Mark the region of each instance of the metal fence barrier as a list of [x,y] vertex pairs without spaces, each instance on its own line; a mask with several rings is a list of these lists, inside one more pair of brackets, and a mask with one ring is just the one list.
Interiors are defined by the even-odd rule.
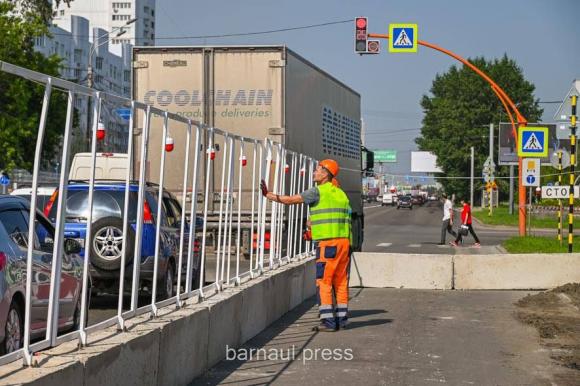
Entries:
[[[268,139],[261,140],[239,136],[136,101],[130,100],[16,66],[0,61],[0,71],[44,86],[44,97],[40,114],[32,175],[32,192],[28,224],[37,224],[37,192],[39,185],[40,166],[51,93],[62,92],[68,95],[66,121],[63,128],[62,145],[51,264],[47,314],[40,328],[45,330],[44,336],[34,341],[31,336],[32,297],[39,287],[35,273],[35,242],[27,242],[25,283],[22,347],[0,358],[1,365],[23,357],[25,365],[33,365],[33,353],[77,338],[81,347],[90,344],[88,336],[98,330],[117,325],[119,333],[124,332],[126,320],[145,313],[157,317],[159,308],[169,306],[182,307],[187,303],[201,302],[229,286],[236,286],[297,259],[303,258],[312,253],[313,245],[302,238],[308,211],[304,204],[290,207],[270,202],[263,197],[258,187],[260,179],[266,180],[273,191],[283,194],[296,194],[313,186],[313,172],[317,162],[308,156],[294,152]],[[97,132],[104,105],[110,108],[128,108],[131,112],[129,124],[126,174],[124,180],[117,182],[124,184],[124,203],[122,219],[122,236],[126,236],[131,226],[135,226],[132,271],[126,272],[131,265],[126,261],[127,236],[122,243],[116,315],[91,325],[87,323],[90,312],[92,236],[94,221],[95,187],[102,183],[96,176],[98,140]],[[59,333],[59,315],[62,271],[66,240],[65,233],[67,193],[75,102],[76,97],[89,98],[92,104],[90,177],[88,181],[88,210],[80,286],[80,315],[78,328],[66,333]],[[183,181],[180,199],[183,208],[179,220],[178,256],[174,256],[177,277],[174,296],[159,301],[160,261],[162,252],[162,230],[164,223],[165,176],[169,169],[173,173],[181,172]],[[147,291],[141,291],[141,263],[145,220],[152,215],[155,226],[155,246],[153,260],[153,278]],[[175,145],[183,147],[185,155],[182,165],[168,160],[169,133],[185,129],[187,141]],[[207,247],[208,217],[217,190],[217,237],[213,251]],[[157,185],[148,184],[150,154],[156,146],[160,151],[160,167]],[[146,193],[152,185],[157,192],[156,213],[146,213]],[[249,268],[244,272],[240,263],[245,260],[242,237],[244,229],[249,230]],[[135,224],[130,222],[131,188],[138,184]],[[153,120],[162,120],[160,143],[151,142],[151,134],[160,127],[152,124]],[[35,226],[29,225],[27,240],[35,240]],[[206,277],[205,272],[213,261],[214,277]],[[201,239],[196,252],[196,231]],[[123,296],[130,291],[129,303]],[[204,197],[200,202],[190,197]],[[198,281],[193,281],[196,269]],[[149,295],[149,301],[142,300]],[[140,141],[135,140],[138,133]]]

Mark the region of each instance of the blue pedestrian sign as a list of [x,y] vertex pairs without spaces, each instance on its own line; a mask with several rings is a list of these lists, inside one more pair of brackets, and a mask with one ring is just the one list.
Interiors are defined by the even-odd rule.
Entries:
[[548,156],[548,127],[524,127],[519,129],[518,138],[518,156],[523,157],[530,157],[530,156],[543,158]]
[[389,24],[389,52],[410,53],[416,53],[418,44],[417,29],[418,29],[417,24]]
[[529,174],[526,178],[527,183],[531,186],[534,186],[535,180],[536,182],[536,178],[534,176],[530,175]]
[[127,108],[119,108],[115,110],[117,114],[118,115],[123,119],[127,121],[129,121],[129,120],[131,116],[131,109]]
[[1,176],[0,174],[0,185],[9,185],[10,183],[10,178],[6,174],[2,174]]

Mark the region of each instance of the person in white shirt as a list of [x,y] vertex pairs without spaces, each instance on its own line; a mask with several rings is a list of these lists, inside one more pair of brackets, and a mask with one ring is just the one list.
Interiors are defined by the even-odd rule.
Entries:
[[441,232],[441,239],[439,245],[445,245],[446,233],[449,232],[455,239],[457,236],[456,232],[452,230],[453,218],[453,205],[444,192],[442,196],[444,200],[443,213]]

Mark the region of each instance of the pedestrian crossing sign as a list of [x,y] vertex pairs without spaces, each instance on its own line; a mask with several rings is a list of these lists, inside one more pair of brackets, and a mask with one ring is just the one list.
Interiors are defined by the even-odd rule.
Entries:
[[523,157],[528,157],[533,156],[537,158],[548,157],[548,127],[524,127],[519,129],[518,138],[518,156]]
[[417,24],[389,24],[389,52],[400,53],[416,53],[418,45],[418,28]]

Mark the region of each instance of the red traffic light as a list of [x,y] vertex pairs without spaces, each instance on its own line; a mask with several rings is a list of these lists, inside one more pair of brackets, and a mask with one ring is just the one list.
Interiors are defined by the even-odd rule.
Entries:
[[355,20],[355,53],[359,53],[361,54],[367,52],[367,27],[368,23],[366,17],[356,17]]
[[356,18],[356,24],[357,28],[363,29],[364,28],[367,26],[367,19],[363,17],[358,17],[360,18]]

